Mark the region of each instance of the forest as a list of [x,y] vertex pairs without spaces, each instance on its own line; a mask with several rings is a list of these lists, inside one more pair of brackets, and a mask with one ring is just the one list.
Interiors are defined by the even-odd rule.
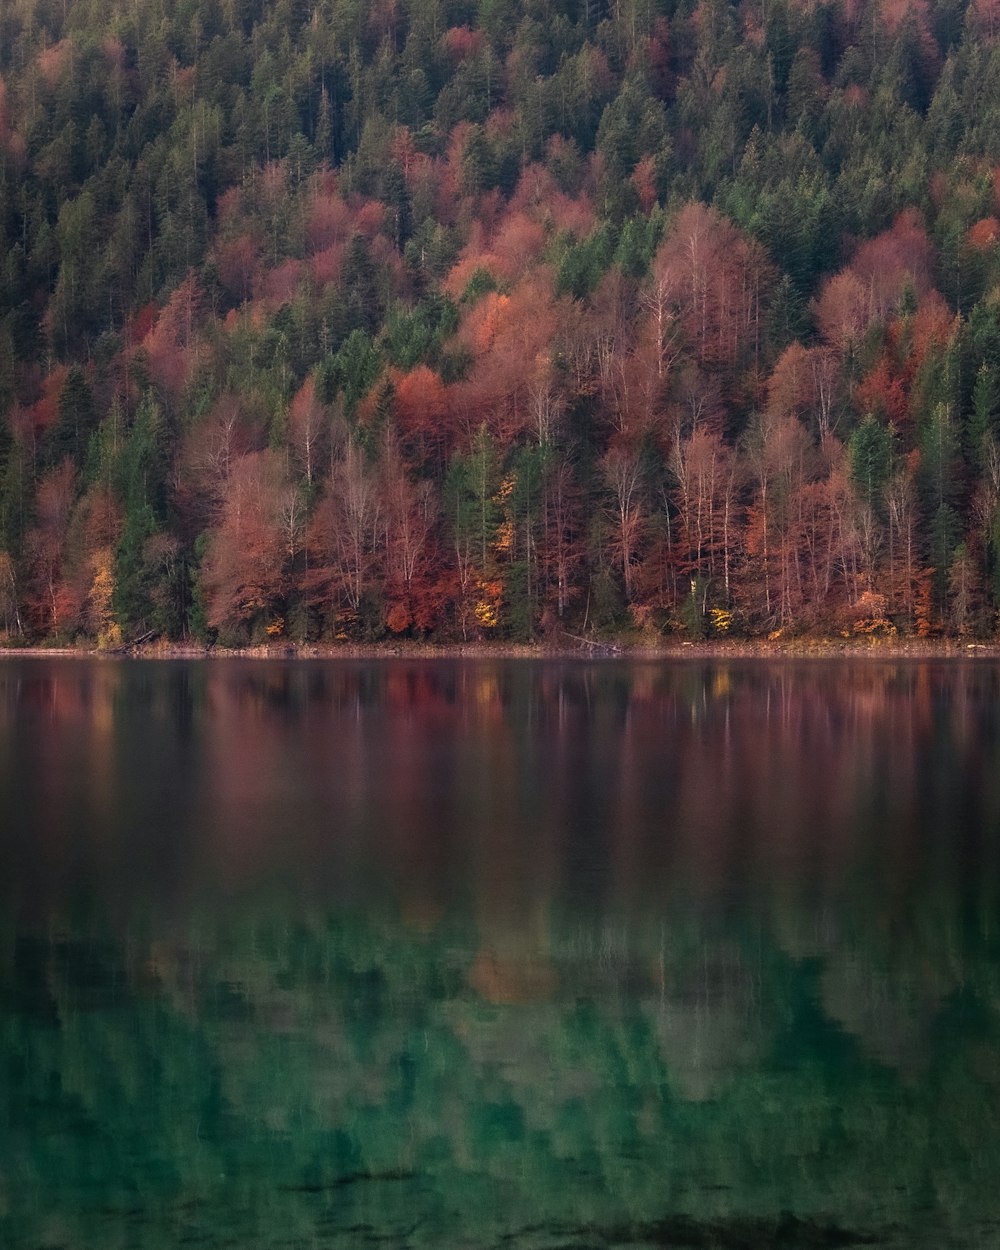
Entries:
[[71,0],[9,0],[0,9],[0,638],[8,645],[86,643],[112,649],[151,637],[233,646],[274,642],[540,640],[563,637],[996,636],[1000,606],[1000,0]]

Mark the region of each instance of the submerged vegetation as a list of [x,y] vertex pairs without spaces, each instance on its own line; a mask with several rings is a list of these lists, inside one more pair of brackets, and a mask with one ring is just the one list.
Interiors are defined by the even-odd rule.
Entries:
[[534,638],[562,633],[704,636],[825,633],[993,636],[1000,602],[1000,17],[997,0],[744,0],[379,0],[370,4],[247,0],[10,0],[0,13],[0,624],[9,640],[92,641],[112,648],[145,636],[219,641]]

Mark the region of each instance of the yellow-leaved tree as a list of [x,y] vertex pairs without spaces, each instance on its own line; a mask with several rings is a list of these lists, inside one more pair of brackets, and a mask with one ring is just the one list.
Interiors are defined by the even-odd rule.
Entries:
[[112,602],[115,588],[114,571],[114,551],[108,546],[98,549],[90,559],[94,575],[88,595],[88,614],[91,630],[96,636],[99,649],[109,649],[122,645],[122,630],[114,616]]

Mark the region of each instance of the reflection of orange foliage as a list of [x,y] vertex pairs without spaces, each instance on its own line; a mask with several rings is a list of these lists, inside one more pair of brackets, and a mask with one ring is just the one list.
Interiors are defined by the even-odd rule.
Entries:
[[402,908],[402,920],[410,928],[423,935],[429,935],[437,928],[444,915],[444,908],[442,904],[427,897],[419,896],[405,898]]
[[548,962],[535,958],[513,957],[481,949],[468,973],[469,983],[484,999],[491,1003],[513,1005],[547,1001],[554,995],[558,983],[556,973]]

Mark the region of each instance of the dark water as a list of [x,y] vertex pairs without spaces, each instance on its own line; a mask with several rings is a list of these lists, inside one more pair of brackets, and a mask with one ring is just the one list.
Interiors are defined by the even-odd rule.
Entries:
[[0,1242],[3,1247],[529,1247],[996,1247],[1000,1239],[1000,668],[984,663],[137,663],[27,660],[0,664]]

